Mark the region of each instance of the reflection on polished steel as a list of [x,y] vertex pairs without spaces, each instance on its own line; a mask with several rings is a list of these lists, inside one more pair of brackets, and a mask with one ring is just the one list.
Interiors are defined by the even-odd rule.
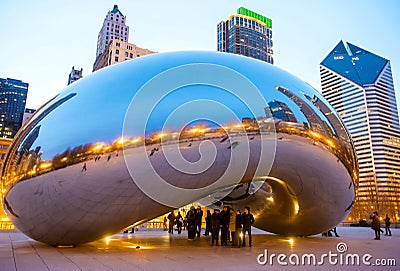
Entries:
[[[274,233],[289,235],[310,235],[322,232],[338,224],[350,211],[354,201],[358,177],[358,169],[353,147],[346,130],[331,106],[309,85],[280,69],[260,61],[231,54],[211,52],[175,52],[148,56],[105,68],[71,85],[41,108],[19,132],[12,145],[3,170],[4,208],[16,227],[31,238],[49,244],[80,244],[116,233],[129,226],[138,224],[195,201],[212,206],[229,205],[236,209],[249,205],[255,216],[255,226]],[[228,81],[236,75],[224,76],[221,67],[241,76],[250,82],[259,93],[254,93],[245,87],[240,90],[227,89]],[[156,88],[151,84],[157,76],[186,65],[187,77],[167,75],[168,80]],[[163,87],[173,89],[166,95],[157,92]],[[236,82],[232,88],[240,88],[248,83]],[[184,81],[189,79],[197,82],[189,85]],[[201,71],[212,69],[212,76]],[[144,119],[145,127],[136,126]],[[181,83],[181,87],[176,87],[172,81]],[[203,82],[203,78],[209,78],[209,84]],[[164,187],[175,189],[167,192]],[[236,158],[244,157],[244,163]],[[157,178],[166,182],[161,184]]]

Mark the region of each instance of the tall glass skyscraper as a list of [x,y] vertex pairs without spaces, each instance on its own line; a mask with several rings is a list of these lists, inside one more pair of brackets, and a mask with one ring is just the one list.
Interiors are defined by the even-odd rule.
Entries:
[[359,218],[365,217],[372,211],[388,212],[394,220],[399,220],[400,198],[400,132],[399,119],[393,82],[390,61],[351,44],[340,41],[324,60],[320,63],[320,74],[323,96],[331,103],[343,120],[350,133],[354,143],[358,158],[360,179],[357,199],[353,214]]
[[272,20],[264,16],[242,7],[240,7],[237,12],[238,13],[230,16],[227,21],[221,21],[217,26],[217,50],[221,52],[227,52],[251,57],[273,64],[273,59],[272,24]]
[[29,84],[21,81],[9,78],[6,79],[0,78],[0,138],[13,138],[22,125],[23,117],[25,110],[26,101],[28,89]]

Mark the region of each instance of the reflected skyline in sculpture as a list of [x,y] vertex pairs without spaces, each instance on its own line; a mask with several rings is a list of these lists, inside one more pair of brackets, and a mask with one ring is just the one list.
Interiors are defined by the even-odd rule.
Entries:
[[105,68],[71,85],[41,108],[17,135],[8,155],[3,172],[2,181],[5,191],[5,209],[15,226],[33,239],[50,244],[78,244],[88,242],[118,232],[129,225],[142,223],[178,207],[197,201],[209,206],[225,204],[238,208],[250,206],[256,217],[256,227],[280,234],[301,235],[316,234],[336,225],[347,215],[354,201],[354,192],[358,176],[357,164],[352,144],[344,127],[328,103],[309,85],[280,69],[259,61],[229,54],[210,52],[175,52],[148,56]]

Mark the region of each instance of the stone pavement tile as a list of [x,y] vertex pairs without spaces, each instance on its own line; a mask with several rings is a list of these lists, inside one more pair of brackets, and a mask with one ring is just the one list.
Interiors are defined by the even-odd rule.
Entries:
[[14,256],[17,270],[27,270],[34,271],[39,270],[37,271],[49,270],[49,269],[37,253],[36,251],[29,242],[25,242],[27,243],[20,243],[14,244]]
[[9,270],[16,270],[13,253],[12,245],[10,237],[8,234],[0,234],[0,261],[1,265],[0,266],[0,270],[8,271]]
[[129,255],[125,253],[121,254],[122,253],[109,253],[105,254],[101,253],[95,253],[97,254],[93,255],[93,259],[100,263],[101,263],[107,268],[103,270],[141,270],[139,271],[145,270],[142,266],[143,262],[137,261],[134,255]]
[[49,269],[50,270],[60,270],[71,271],[80,270],[80,268],[69,259],[62,254],[60,250],[44,244],[38,242],[32,241],[31,242],[32,246],[34,247],[37,253],[40,257],[46,264],[46,265]]
[[16,270],[16,268],[13,257],[7,256],[8,255],[4,256],[0,255],[0,270],[5,271],[9,271]]
[[63,251],[62,253],[64,257],[65,257],[81,270],[95,271],[100,270],[98,271],[107,270],[113,270],[108,265],[101,262],[100,262],[94,258],[93,259],[93,255],[83,253],[67,251]]

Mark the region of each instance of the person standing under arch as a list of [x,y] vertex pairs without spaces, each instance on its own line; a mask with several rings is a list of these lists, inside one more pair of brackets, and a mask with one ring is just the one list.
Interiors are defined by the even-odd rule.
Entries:
[[246,206],[244,209],[244,213],[242,215],[243,233],[243,239],[242,246],[246,246],[245,238],[246,232],[247,232],[249,239],[249,247],[253,246],[252,245],[252,242],[251,227],[254,222],[254,218],[252,214],[250,212],[250,208]]

